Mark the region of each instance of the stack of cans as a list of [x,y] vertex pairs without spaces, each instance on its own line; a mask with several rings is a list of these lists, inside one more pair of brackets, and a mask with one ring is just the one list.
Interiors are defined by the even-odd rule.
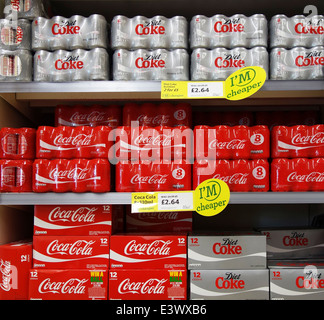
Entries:
[[189,80],[189,56],[187,51],[188,45],[188,30],[187,21],[183,16],[178,16],[168,19],[163,16],[155,16],[152,18],[147,18],[143,16],[138,16],[130,18],[119,15],[113,18],[111,26],[111,41],[114,52],[113,57],[113,80]]
[[311,17],[306,17],[302,15],[297,15],[290,18],[281,14],[273,17],[270,22],[270,45],[271,51],[270,55],[271,79],[276,80],[305,80],[324,79],[324,16],[320,15],[316,15]]
[[193,51],[191,55],[191,80],[225,80],[232,73],[244,67],[251,66],[259,66],[265,69],[268,75],[269,63],[269,59],[267,50],[268,36],[268,28],[267,21],[264,15],[260,14],[256,14],[250,17],[239,14],[228,17],[218,14],[209,18],[202,15],[197,15],[192,18],[190,25],[190,47]]
[[7,82],[17,82],[15,81],[27,82],[32,81],[32,57],[30,40],[31,34],[31,21],[36,16],[41,16],[45,15],[43,4],[41,0],[22,0],[14,1],[6,0],[5,3],[4,14],[5,18],[0,20],[0,31],[1,35],[0,40],[0,81]]
[[34,19],[32,26],[32,48],[35,52],[34,59],[34,81],[53,82],[83,81],[86,80],[109,80],[109,59],[107,51],[108,44],[107,23],[106,19],[102,15],[94,14],[87,18],[79,15],[75,15],[69,18],[58,16],[48,19],[41,17]]

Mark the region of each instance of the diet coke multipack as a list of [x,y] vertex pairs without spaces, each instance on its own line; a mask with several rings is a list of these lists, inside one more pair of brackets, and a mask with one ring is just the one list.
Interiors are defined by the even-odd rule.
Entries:
[[193,167],[193,190],[202,182],[209,179],[219,179],[227,183],[231,192],[264,192],[269,191],[270,179],[269,163],[267,159],[260,159],[248,160],[244,159],[234,160],[221,160],[195,160]]
[[52,160],[44,159],[36,159],[33,164],[33,191],[38,192],[107,192],[111,190],[110,177],[110,165],[108,159],[101,159],[98,158],[94,159],[56,159]]
[[294,229],[274,228],[272,229],[262,229],[260,233],[266,235],[267,243],[267,256],[269,260],[277,260],[306,259],[311,260],[324,258],[324,229],[304,229],[300,228]]
[[44,5],[42,0],[5,0],[4,3],[5,7],[4,10],[4,14],[6,18],[9,18],[14,20],[18,18],[19,19],[25,19],[32,20],[37,17],[42,17],[46,15]]
[[121,120],[122,118],[122,110],[121,106],[115,105],[91,105],[89,106],[81,104],[76,105],[58,105],[55,109],[55,126],[70,126],[74,127],[83,126],[89,126],[93,127],[102,126],[107,126],[113,128],[115,128],[122,124]]
[[111,23],[111,46],[113,50],[120,49],[126,49],[130,50],[141,49],[156,49],[160,48],[171,49],[188,49],[188,24],[186,18],[182,16],[175,16],[169,19],[161,15],[159,15],[149,18],[142,16],[137,16],[130,18],[120,15],[114,17]]
[[250,127],[244,125],[231,127],[224,125],[211,127],[204,125],[194,127],[195,149],[195,159],[199,160],[206,159],[228,159],[268,159],[270,156],[270,132],[268,127],[259,125]]
[[56,269],[30,269],[29,292],[29,300],[107,300],[108,296],[108,270],[106,269]]
[[324,271],[324,260],[270,260],[268,265],[270,273],[270,300],[324,300],[324,281],[323,277]]
[[28,300],[28,291],[29,271],[32,266],[32,242],[19,241],[1,245],[0,246],[0,300]]
[[61,49],[66,50],[84,49],[103,48],[107,49],[108,42],[107,22],[103,15],[94,14],[86,18],[79,15],[75,15],[69,18],[59,16],[55,16],[50,19],[39,17],[35,19],[32,24],[32,37],[31,39],[33,51],[42,50],[56,51]]
[[36,205],[34,208],[34,235],[64,236],[65,234],[81,236],[79,235],[99,236],[112,234],[116,230],[118,217],[114,206],[108,205],[87,205],[83,206],[77,205]]

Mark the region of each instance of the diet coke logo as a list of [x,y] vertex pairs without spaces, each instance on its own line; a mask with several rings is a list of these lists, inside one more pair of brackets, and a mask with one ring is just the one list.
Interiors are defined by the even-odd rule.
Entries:
[[160,24],[162,24],[162,20],[151,20],[149,21],[148,21],[144,24],[137,24],[135,28],[135,33],[138,35],[150,35],[165,34],[165,27]]
[[76,20],[72,21],[68,21],[62,21],[61,24],[55,23],[52,27],[52,34],[55,35],[63,35],[67,34],[68,35],[72,35],[79,34],[80,32],[80,27],[76,25]]
[[82,146],[86,146],[90,145],[94,136],[93,134],[85,135],[87,134],[79,134],[75,136],[66,137],[62,134],[57,135],[54,140],[54,145],[61,145],[59,146],[65,145]]
[[84,284],[89,280],[85,279],[72,278],[64,282],[57,282],[53,281],[53,283],[50,278],[46,278],[45,280],[41,282],[38,288],[39,293],[43,294],[50,293],[59,294],[57,293],[66,294],[85,294],[86,292],[86,287]]
[[[321,25],[314,25],[310,22],[309,25],[304,25],[306,24],[300,23],[296,24],[294,29],[297,34],[310,34],[314,35],[319,34],[324,34],[324,27]],[[318,24],[321,22],[319,21],[318,21]]]
[[287,180],[289,182],[300,182],[298,183],[305,182],[324,182],[324,172],[312,172],[308,174],[298,174],[297,172],[293,172],[288,175]]
[[211,141],[209,145],[209,149],[218,149],[237,150],[241,150],[245,148],[247,140],[235,139],[232,140],[227,142],[221,142],[216,139],[212,141]]
[[141,176],[140,174],[136,174],[131,178],[130,182],[133,184],[143,183],[146,184],[155,184],[159,185],[164,184],[167,182],[168,174],[163,175],[161,174],[155,174],[151,176]]
[[219,179],[229,184],[242,185],[247,184],[249,173],[236,173],[230,176],[222,176],[221,174],[217,174],[212,178],[215,179]]
[[237,32],[244,32],[244,25],[240,23],[240,18],[236,19],[228,19],[224,21],[226,22],[221,21],[217,21],[214,26],[214,31],[217,33]]
[[227,273],[226,273],[225,277],[218,277],[215,282],[216,288],[221,289],[244,289],[245,285],[245,281],[241,279],[240,280],[241,274],[236,274],[233,272],[229,272]]
[[311,51],[313,52],[306,53],[305,56],[299,55],[295,60],[295,65],[299,67],[304,67],[320,65],[324,66],[324,61],[323,52],[321,51]]
[[53,169],[49,174],[50,179],[54,180],[61,179],[74,180],[85,180],[91,169],[87,167],[85,168],[80,168],[79,167],[69,170],[60,170],[57,168]]
[[93,248],[92,246],[96,241],[92,240],[88,241],[84,240],[78,240],[73,243],[66,243],[64,242],[60,243],[59,240],[53,240],[48,246],[45,252],[49,255],[54,255],[58,254],[60,255],[81,256],[91,256],[93,252]]
[[84,67],[84,62],[79,60],[79,56],[70,56],[63,59],[59,59],[55,61],[55,68],[56,70],[81,69]]
[[292,143],[295,145],[302,144],[311,144],[320,145],[324,144],[324,132],[319,132],[313,135],[303,135],[300,133],[296,134],[292,139]]
[[129,293],[136,294],[164,294],[165,290],[165,286],[163,284],[167,281],[166,279],[162,279],[152,278],[144,282],[133,282],[128,278],[124,280],[123,280],[118,287],[118,293],[121,294],[125,294]]
[[215,60],[215,64],[216,68],[242,68],[245,66],[245,62],[242,58],[241,60],[241,54],[227,54],[226,53],[225,58],[221,57],[217,57]]
[[151,255],[166,256],[170,255],[170,245],[171,245],[173,241],[169,240],[165,241],[161,240],[156,240],[151,243],[137,243],[136,240],[132,240],[125,246],[124,251],[125,255],[131,255],[135,254],[140,255]]
[[145,68],[143,69],[150,68],[164,68],[165,66],[165,61],[161,58],[161,54],[151,54],[146,56],[137,58],[135,61],[135,66],[139,69]]
[[286,246],[306,246],[309,244],[309,240],[305,237],[305,233],[296,232],[292,232],[291,235],[284,236],[283,239],[283,245]]
[[67,221],[76,222],[94,223],[95,221],[95,212],[98,208],[79,207],[78,209],[74,210],[61,210],[61,208],[60,207],[56,207],[49,213],[48,220],[52,222],[60,221],[69,222]]

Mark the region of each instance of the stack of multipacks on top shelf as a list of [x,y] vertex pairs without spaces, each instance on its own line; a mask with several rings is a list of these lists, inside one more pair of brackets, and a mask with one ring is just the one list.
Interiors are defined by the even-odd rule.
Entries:
[[4,11],[5,18],[0,20],[0,29],[1,33],[0,46],[0,81],[9,82],[15,82],[17,81],[28,82],[32,81],[33,59],[31,44],[31,22],[36,17],[41,17],[45,16],[45,12],[43,4],[41,0],[34,0],[14,1],[6,0]]
[[261,230],[262,234],[266,235],[267,241],[267,257],[268,267],[270,271],[270,300],[324,300],[324,282],[323,278],[324,268],[324,230],[316,228],[266,228]]

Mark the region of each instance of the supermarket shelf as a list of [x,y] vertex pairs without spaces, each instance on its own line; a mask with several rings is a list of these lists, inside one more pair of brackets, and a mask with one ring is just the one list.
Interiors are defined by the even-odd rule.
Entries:
[[[0,205],[46,205],[69,204],[73,205],[98,204],[131,204],[131,193],[123,193],[111,192],[109,193],[6,193],[0,194]],[[287,192],[247,193],[234,192],[236,193],[231,193],[230,204],[324,204],[324,192]]]
[[[161,94],[161,81],[79,81],[81,82],[57,83],[38,83],[34,82],[26,83],[6,83],[0,84],[0,95],[5,96],[5,95],[15,93],[16,101],[44,102],[55,101],[63,101],[112,100],[120,100],[124,101],[136,99],[145,100],[160,100]],[[313,80],[305,81],[301,80],[295,81],[283,81],[267,80],[261,90],[254,94],[249,100],[274,99],[300,98],[309,99],[324,98],[324,81],[318,80]],[[214,103],[217,100],[222,103],[230,101],[223,99],[202,99],[205,101]]]

